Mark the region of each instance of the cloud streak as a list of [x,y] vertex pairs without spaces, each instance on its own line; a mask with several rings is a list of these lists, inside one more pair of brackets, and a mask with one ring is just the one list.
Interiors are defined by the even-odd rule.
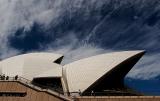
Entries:
[[143,57],[140,61],[140,63],[139,63],[134,67],[136,68],[133,68],[127,76],[127,77],[132,78],[138,79],[142,79],[146,80],[153,79],[159,76],[160,74],[160,65],[159,60],[160,54],[154,54],[152,55],[147,55]]

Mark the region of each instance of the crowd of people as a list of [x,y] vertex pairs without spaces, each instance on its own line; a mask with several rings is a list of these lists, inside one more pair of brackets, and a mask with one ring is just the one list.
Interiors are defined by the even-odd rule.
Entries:
[[[1,76],[0,74],[0,80],[9,80],[10,78],[11,77],[4,75],[6,74],[2,74]],[[17,80],[18,79],[18,75],[17,75],[13,77],[12,78],[12,79]]]

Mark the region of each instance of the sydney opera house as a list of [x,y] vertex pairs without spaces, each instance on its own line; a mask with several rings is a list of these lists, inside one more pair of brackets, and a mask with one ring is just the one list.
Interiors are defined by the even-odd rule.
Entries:
[[[123,100],[124,96],[128,97],[127,101],[131,100],[132,97],[138,101],[145,99],[146,98],[141,96],[144,95],[138,92],[133,89],[127,87],[124,83],[124,78],[126,75],[137,62],[144,54],[144,51],[124,51],[122,52],[117,52],[102,54],[82,59],[65,65],[61,65],[61,61],[63,61],[63,55],[59,54],[49,53],[30,53],[11,57],[7,59],[0,61],[0,100],[7,101],[62,101],[66,100],[89,101],[97,99],[103,99],[107,101],[107,99],[111,99],[111,101],[118,101],[115,99]],[[153,101],[154,100],[152,97],[148,97]]]

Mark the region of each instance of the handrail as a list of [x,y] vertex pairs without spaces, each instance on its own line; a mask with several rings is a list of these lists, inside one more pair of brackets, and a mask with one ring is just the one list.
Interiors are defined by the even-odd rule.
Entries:
[[19,76],[18,79],[18,80],[25,81],[28,83],[31,83],[31,80],[27,79],[23,77]]

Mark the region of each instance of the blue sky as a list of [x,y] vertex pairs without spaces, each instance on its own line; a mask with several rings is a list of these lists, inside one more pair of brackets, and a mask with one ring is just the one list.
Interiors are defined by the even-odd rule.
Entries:
[[94,55],[109,52],[129,50],[146,50],[147,52],[143,58],[139,61],[126,77],[125,82],[127,85],[139,90],[148,94],[156,95],[160,94],[160,89],[159,85],[160,81],[160,52],[160,44],[159,46],[160,38],[160,0],[1,0],[0,3],[0,44],[0,58],[2,59],[19,54],[31,52],[37,52],[41,51],[61,53],[65,55],[65,59],[62,64],[66,64],[72,61]]

